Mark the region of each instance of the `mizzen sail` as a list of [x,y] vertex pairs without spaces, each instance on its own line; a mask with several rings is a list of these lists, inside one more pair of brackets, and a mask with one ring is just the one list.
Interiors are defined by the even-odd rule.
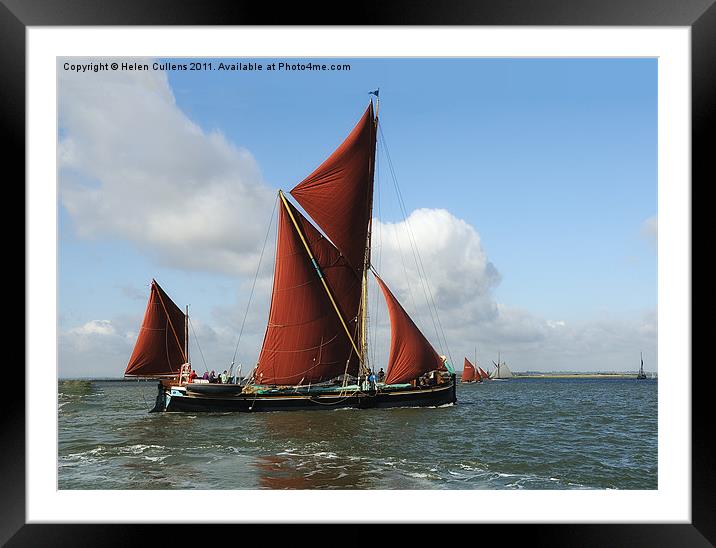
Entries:
[[376,137],[376,125],[371,102],[360,120],[342,144],[312,173],[290,191],[292,195],[346,258],[348,262],[358,273],[362,273],[366,262],[366,246],[372,209],[374,164]]
[[185,326],[186,316],[167,295],[155,280],[152,280],[149,299],[142,324],[136,343],[125,372],[125,377],[156,377],[177,375],[182,364],[187,361],[185,353]]
[[[314,383],[332,379],[344,373],[358,374],[359,360],[346,330],[355,338],[359,325],[358,316],[361,294],[361,280],[333,244],[287,201],[282,199],[279,214],[278,232],[272,297],[267,328],[254,378],[258,384],[294,385]],[[306,246],[310,249],[316,264],[310,259]],[[333,299],[327,294],[327,287]]]
[[391,342],[387,369],[386,384],[395,384],[407,382],[417,378],[425,373],[439,369],[443,363],[442,359],[422,333],[382,280],[376,275],[376,280],[384,295],[388,308],[391,326]]

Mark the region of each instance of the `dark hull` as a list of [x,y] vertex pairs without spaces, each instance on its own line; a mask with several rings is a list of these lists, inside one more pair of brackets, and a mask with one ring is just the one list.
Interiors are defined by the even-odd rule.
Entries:
[[186,386],[187,392],[199,395],[208,395],[212,396],[223,395],[225,396],[230,395],[235,395],[241,393],[241,386],[236,384],[190,384]]
[[[293,410],[311,410],[347,408],[434,407],[456,403],[456,384],[452,382],[430,387],[380,391],[372,393],[362,392],[343,395],[338,393],[302,394],[283,393],[279,394],[201,394],[188,391],[186,395],[170,395],[169,388],[160,386],[155,411],[204,412],[247,412]],[[164,405],[160,405],[160,399],[164,400]]]

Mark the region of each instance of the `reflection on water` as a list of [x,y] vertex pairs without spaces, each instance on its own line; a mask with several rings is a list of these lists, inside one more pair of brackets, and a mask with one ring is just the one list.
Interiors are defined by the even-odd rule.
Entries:
[[366,483],[367,471],[360,466],[331,460],[336,455],[309,455],[286,454],[282,455],[269,455],[259,456],[255,464],[259,479],[259,487],[269,489],[355,489]]

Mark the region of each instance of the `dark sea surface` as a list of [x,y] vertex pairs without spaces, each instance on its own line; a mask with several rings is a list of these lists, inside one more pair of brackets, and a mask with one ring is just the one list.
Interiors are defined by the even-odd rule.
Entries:
[[513,379],[457,386],[458,404],[441,408],[293,411],[262,413],[148,413],[156,397],[156,382],[59,381],[58,489],[550,489],[657,489],[657,380],[622,379]]

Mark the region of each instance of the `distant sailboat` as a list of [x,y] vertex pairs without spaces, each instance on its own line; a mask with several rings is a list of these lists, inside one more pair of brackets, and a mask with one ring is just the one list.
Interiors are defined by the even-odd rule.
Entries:
[[500,356],[498,352],[498,361],[493,363],[496,368],[489,377],[492,379],[508,379],[513,377],[512,372],[504,361],[500,362]]
[[639,372],[636,378],[639,380],[643,380],[647,378],[643,368],[643,356],[640,352],[641,363]]
[[465,357],[464,360],[464,365],[463,372],[461,380],[462,383],[472,383],[476,382],[480,377],[475,368],[473,364]]

